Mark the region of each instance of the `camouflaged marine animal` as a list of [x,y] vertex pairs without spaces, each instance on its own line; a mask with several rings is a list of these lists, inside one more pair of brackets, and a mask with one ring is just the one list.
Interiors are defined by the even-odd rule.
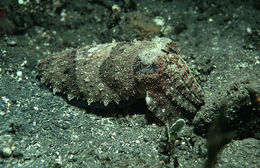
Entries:
[[203,103],[203,91],[191,73],[184,60],[182,59],[176,46],[169,38],[161,38],[157,37],[149,41],[116,42],[94,45],[89,45],[82,48],[74,49],[69,49],[52,55],[40,61],[38,68],[38,73],[43,83],[51,87],[54,93],[60,92],[68,97],[68,100],[79,100],[84,101],[90,105],[98,102],[106,106],[112,103],[120,104],[123,101],[133,101],[140,98],[144,98],[148,109],[154,113],[162,122],[170,124],[180,118],[181,114],[178,109],[182,109],[191,112],[196,112],[198,107]]

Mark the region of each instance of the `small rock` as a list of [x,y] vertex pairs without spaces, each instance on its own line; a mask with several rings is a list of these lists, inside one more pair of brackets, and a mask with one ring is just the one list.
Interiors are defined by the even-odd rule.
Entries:
[[13,39],[7,39],[7,41],[6,41],[9,46],[16,46],[17,42]]
[[4,148],[0,149],[0,156],[4,158],[10,157],[12,153],[12,149],[9,147],[2,147]]

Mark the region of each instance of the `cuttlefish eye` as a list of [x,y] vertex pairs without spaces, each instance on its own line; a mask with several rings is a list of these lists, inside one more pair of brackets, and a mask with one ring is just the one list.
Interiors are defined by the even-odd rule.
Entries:
[[141,60],[138,60],[136,63],[134,68],[136,72],[137,71],[145,74],[151,74],[155,72],[156,72],[157,66],[154,62],[147,64],[142,63]]

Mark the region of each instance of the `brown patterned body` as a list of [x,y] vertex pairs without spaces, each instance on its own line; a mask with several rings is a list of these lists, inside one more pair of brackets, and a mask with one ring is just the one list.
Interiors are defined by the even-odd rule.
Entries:
[[68,96],[69,101],[73,99],[86,101],[90,105],[95,102],[103,103],[106,106],[113,102],[119,103],[126,100],[135,100],[139,98],[145,98],[148,108],[159,118],[164,122],[170,122],[179,114],[175,111],[180,108],[193,112],[197,110],[196,107],[202,103],[203,93],[201,88],[192,75],[184,60],[179,56],[179,52],[174,44],[169,38],[157,38],[150,41],[117,42],[88,46],[77,49],[69,49],[59,53],[50,56],[40,62],[38,68],[38,73],[43,83],[52,87],[54,92],[60,92]]

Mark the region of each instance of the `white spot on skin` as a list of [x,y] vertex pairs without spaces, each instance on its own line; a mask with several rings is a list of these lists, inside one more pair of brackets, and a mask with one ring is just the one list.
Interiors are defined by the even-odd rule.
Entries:
[[148,106],[152,104],[152,98],[148,96],[147,95],[145,99],[147,106],[148,104]]
[[152,97],[149,96],[148,92],[146,92],[146,97],[145,98],[146,104],[149,110],[152,111],[156,108],[157,104],[156,101],[154,101]]
[[110,103],[109,102],[108,100],[104,100],[103,104],[104,102],[104,106],[106,106]]
[[89,106],[90,105],[92,105],[90,104],[94,101],[93,100],[89,98],[87,101]]
[[91,48],[87,51],[90,53],[94,52],[100,48],[98,47],[94,47],[92,48]]
[[164,26],[165,22],[163,17],[159,16],[158,16],[153,19],[154,23],[158,25],[159,26]]

